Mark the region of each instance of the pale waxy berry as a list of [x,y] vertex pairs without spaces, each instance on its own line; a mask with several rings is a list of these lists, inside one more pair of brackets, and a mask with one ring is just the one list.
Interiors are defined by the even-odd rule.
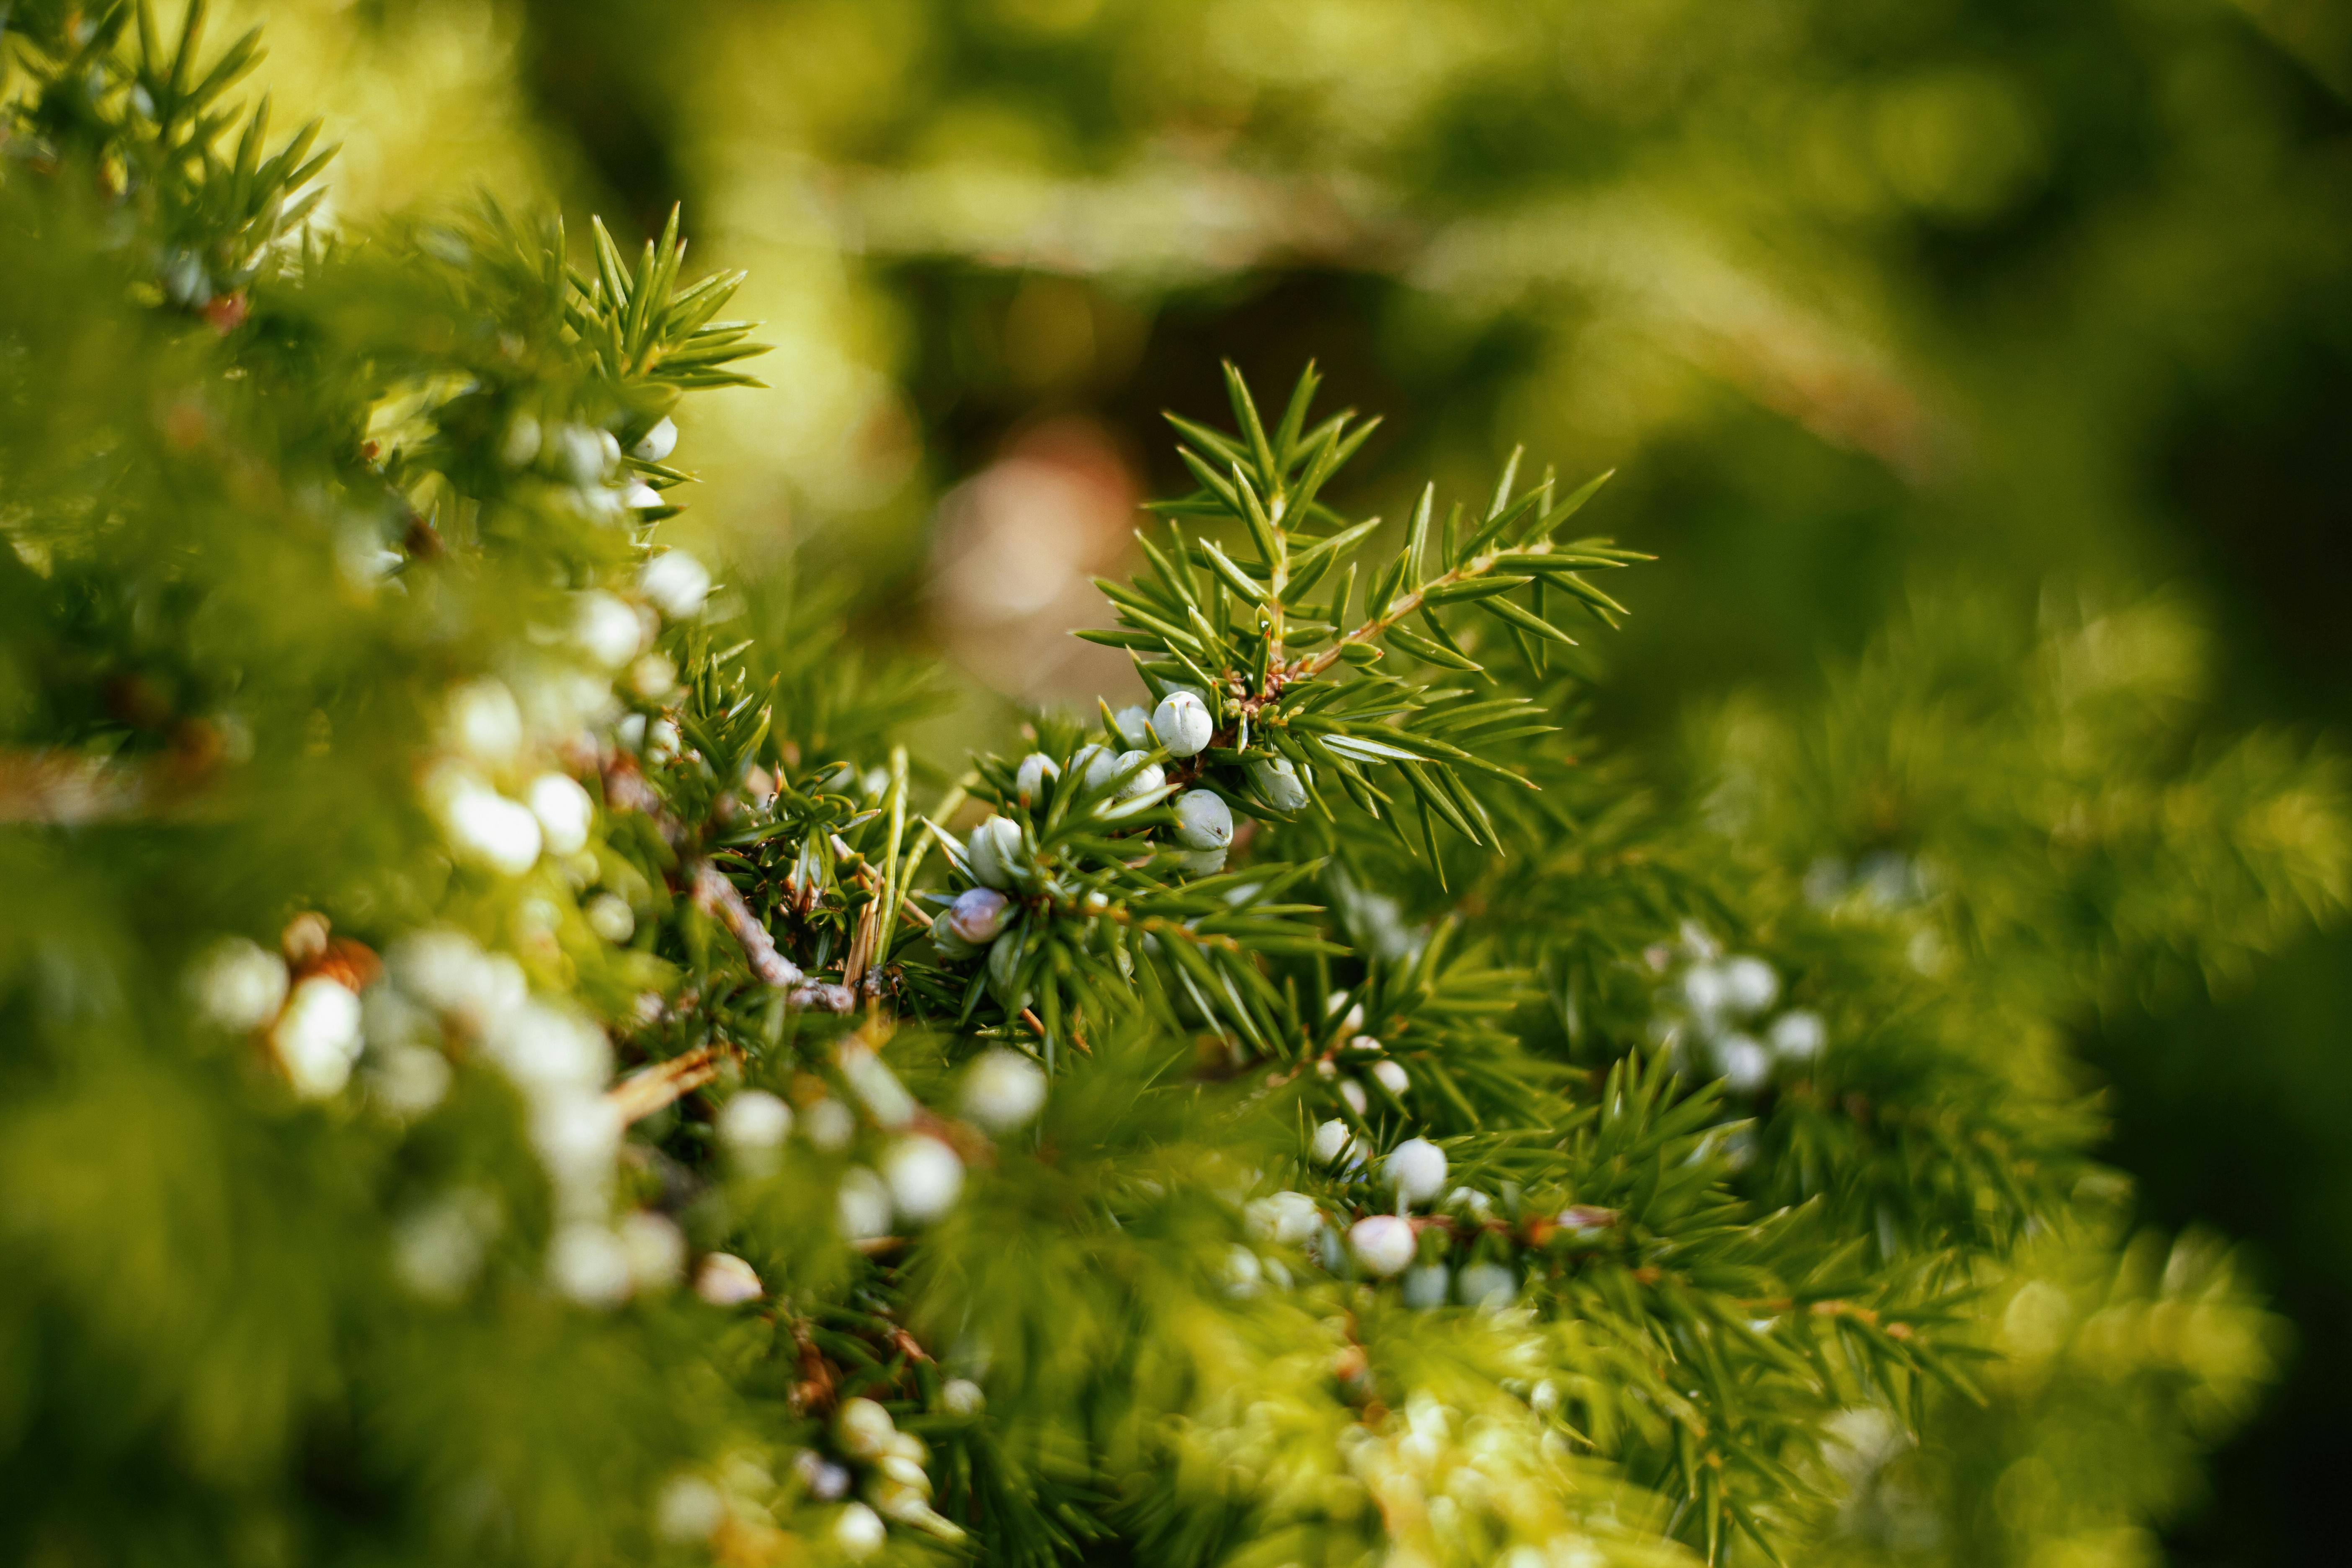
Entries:
[[584,425],[568,424],[559,426],[544,444],[561,475],[575,486],[586,487],[601,481],[618,455],[617,442],[609,433]]
[[1120,754],[1116,760],[1113,772],[1126,778],[1118,790],[1118,798],[1122,801],[1133,800],[1157,792],[1164,784],[1164,773],[1160,765],[1150,761],[1148,752],[1139,750],[1130,750]]
[[1382,1171],[1390,1184],[1397,1189],[1400,1198],[1408,1204],[1428,1201],[1444,1189],[1448,1166],[1446,1156],[1436,1145],[1424,1139],[1413,1138],[1397,1145],[1383,1161]]
[[[1013,867],[1019,863],[1023,847],[1021,829],[1016,822],[1000,816],[988,818],[973,828],[966,843],[967,868],[975,881],[987,888],[1003,889],[1012,887]],[[975,942],[986,939],[969,938]]]
[[846,1149],[856,1135],[856,1119],[855,1113],[839,1100],[825,1096],[804,1108],[800,1118],[803,1133],[813,1146],[826,1152],[839,1152]]
[[1280,811],[1299,811],[1308,805],[1308,796],[1293,763],[1286,758],[1276,757],[1250,763],[1248,770],[1252,783],[1267,804]]
[[283,958],[244,938],[229,938],[215,945],[198,963],[190,974],[189,987],[205,1016],[221,1029],[240,1034],[255,1030],[276,1016],[289,990],[289,970]]
[[679,433],[672,418],[665,416],[653,425],[629,449],[629,455],[642,461],[659,463],[667,458],[675,449]]
[[1769,1033],[1769,1045],[1776,1055],[1790,1061],[1807,1061],[1819,1055],[1825,1045],[1825,1029],[1820,1015],[1805,1010],[1793,1010],[1775,1020]]
[[449,692],[447,713],[447,738],[452,749],[474,762],[494,769],[512,759],[522,745],[525,729],[520,707],[510,689],[502,682],[489,677],[463,683]]
[[1335,1118],[1324,1121],[1317,1127],[1310,1143],[1310,1155],[1318,1163],[1331,1163],[1339,1160],[1352,1146],[1353,1141],[1349,1127],[1343,1121]]
[[362,1046],[362,1006],[358,996],[340,981],[316,974],[296,984],[270,1032],[270,1045],[298,1094],[306,1099],[324,1099],[343,1089]]
[[1405,1304],[1417,1310],[1432,1310],[1445,1304],[1453,1281],[1449,1269],[1441,1262],[1411,1269],[1404,1276],[1402,1294]]
[[845,1237],[853,1242],[877,1239],[890,1234],[892,1204],[890,1190],[880,1175],[865,1166],[855,1166],[845,1172],[837,1192],[837,1221]]
[[688,1246],[683,1231],[667,1215],[639,1208],[622,1217],[614,1232],[626,1260],[633,1285],[637,1290],[661,1290],[674,1287],[682,1276]]
[[1736,956],[1727,961],[1720,969],[1724,1004],[1731,1010],[1743,1016],[1765,1011],[1778,998],[1780,988],[1779,975],[1767,962],[1754,956]]
[[635,932],[635,917],[625,900],[610,892],[600,892],[587,900],[583,912],[591,929],[605,941],[616,944],[626,943]]
[[1215,725],[1205,703],[1192,691],[1178,689],[1170,691],[1154,711],[1150,726],[1160,745],[1175,757],[1193,757],[1207,747]]
[[962,892],[937,923],[960,942],[974,947],[992,942],[1003,931],[1012,906],[1004,894],[990,887],[977,887]]
[[1118,754],[1103,745],[1090,743],[1078,751],[1072,759],[1072,765],[1084,787],[1090,789],[1101,787],[1118,771]]
[[[670,550],[647,561],[639,574],[639,588],[648,602],[671,620],[688,620],[700,612],[711,586],[709,573],[695,557],[681,551]],[[653,504],[660,504],[657,493]]]
[[446,793],[443,804],[444,822],[453,846],[470,858],[510,876],[528,871],[538,860],[544,839],[539,820],[529,807],[507,798],[478,780],[461,779]]
[[1404,1270],[1417,1254],[1416,1237],[1411,1222],[1394,1215],[1375,1215],[1356,1222],[1348,1234],[1349,1249],[1363,1270],[1377,1277],[1389,1278]]
[[1321,1218],[1312,1198],[1297,1191],[1282,1190],[1249,1203],[1244,1215],[1253,1232],[1264,1239],[1286,1246],[1299,1246],[1311,1237]]
[[628,1296],[634,1284],[627,1250],[619,1237],[606,1225],[582,1220],[561,1226],[551,1239],[547,1260],[550,1279],[560,1293],[581,1305],[602,1308],[615,1306]]
[[878,1459],[889,1451],[898,1434],[893,1418],[883,1405],[866,1397],[855,1397],[843,1401],[835,1415],[835,1433],[844,1450],[855,1458],[868,1460]]
[[741,1258],[727,1253],[707,1254],[697,1270],[694,1281],[695,1291],[704,1301],[716,1306],[735,1306],[761,1299],[765,1289],[753,1268]]
[[720,1110],[714,1124],[720,1142],[740,1160],[755,1166],[769,1165],[792,1130],[793,1117],[789,1106],[777,1095],[755,1088],[733,1095]]
[[1485,1308],[1507,1307],[1517,1294],[1518,1279],[1512,1270],[1499,1263],[1487,1262],[1469,1265],[1460,1270],[1454,1280],[1456,1299],[1465,1305]]
[[1045,782],[1059,776],[1060,767],[1050,758],[1041,752],[1032,752],[1024,756],[1019,765],[1016,776],[1016,794],[1025,802],[1034,801],[1042,795]]
[[845,1556],[853,1560],[864,1560],[879,1551],[887,1542],[887,1527],[879,1514],[863,1502],[851,1502],[845,1505],[835,1521],[833,1535],[835,1543]]
[[728,1518],[725,1496],[710,1481],[690,1474],[674,1477],[658,1495],[654,1514],[656,1532],[666,1541],[687,1542],[708,1539]]
[[1193,788],[1177,798],[1173,808],[1177,819],[1176,837],[1187,848],[1204,851],[1222,850],[1231,844],[1234,834],[1233,814],[1224,800],[1213,790]]
[[649,636],[642,610],[611,593],[591,589],[574,596],[572,639],[595,663],[607,669],[618,669],[641,654]]
[[539,823],[545,850],[559,856],[574,854],[585,846],[593,819],[593,802],[584,787],[566,773],[550,772],[534,778],[528,792],[528,805]]
[[998,1048],[985,1052],[966,1070],[961,1100],[967,1114],[979,1124],[999,1133],[1013,1131],[1033,1120],[1045,1104],[1048,1087],[1044,1070],[1019,1052]]
[[1751,1094],[1760,1089],[1770,1078],[1773,1057],[1757,1041],[1747,1035],[1732,1035],[1717,1042],[1714,1047],[1725,1087],[1734,1093]]
[[964,1181],[964,1165],[952,1149],[938,1139],[918,1134],[902,1139],[887,1153],[881,1172],[898,1215],[920,1224],[940,1218],[954,1205]]

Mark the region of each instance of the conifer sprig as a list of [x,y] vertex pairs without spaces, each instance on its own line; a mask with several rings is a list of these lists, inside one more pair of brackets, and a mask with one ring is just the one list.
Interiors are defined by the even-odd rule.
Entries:
[[[1462,779],[1474,773],[1531,786],[1531,779],[1487,754],[1496,743],[1547,731],[1550,714],[1525,697],[1440,684],[1447,672],[1492,680],[1465,644],[1466,621],[1486,620],[1510,634],[1530,669],[1543,669],[1542,644],[1573,645],[1561,619],[1573,607],[1609,626],[1624,607],[1581,575],[1646,559],[1601,538],[1561,543],[1554,536],[1599,490],[1606,473],[1555,501],[1552,479],[1515,496],[1519,455],[1513,454],[1485,511],[1467,523],[1457,505],[1433,537],[1433,487],[1418,499],[1400,548],[1371,574],[1359,610],[1354,584],[1381,521],[1351,521],[1320,500],[1322,489],[1377,427],[1346,411],[1305,428],[1319,378],[1309,366],[1270,436],[1239,373],[1225,367],[1237,434],[1228,436],[1173,414],[1181,458],[1202,485],[1192,495],[1155,507],[1171,519],[1220,521],[1228,538],[1187,537],[1172,520],[1164,543],[1141,540],[1150,568],[1130,583],[1098,582],[1122,626],[1080,636],[1129,651],[1155,700],[1172,689],[1191,689],[1211,707],[1214,732],[1189,779],[1222,766],[1229,781],[1256,766],[1296,770],[1307,798],[1328,816],[1323,791],[1332,780],[1368,814],[1397,822],[1407,800],[1433,854],[1438,823],[1478,846],[1499,847],[1494,818]],[[1426,675],[1402,677],[1380,666],[1392,651]],[[1263,790],[1248,795],[1254,808],[1284,812]]]
[[274,151],[268,151],[268,99],[249,109],[223,100],[263,59],[257,26],[207,59],[204,47],[207,5],[199,0],[185,6],[176,37],[166,44],[151,0],[89,6],[47,4],[18,6],[0,21],[0,47],[13,42],[37,88],[11,105],[12,130],[28,142],[17,154],[67,162],[110,200],[129,203],[145,215],[153,284],[173,304],[232,322],[240,315],[242,293],[288,237],[299,234],[325,191],[314,183],[337,149],[316,147],[320,124],[312,121]]
[[[599,225],[576,268],[560,230],[489,214],[293,242],[309,143],[274,153],[224,95],[257,58],[249,38],[207,61],[192,7],[169,47],[144,8],[27,4],[0,192],[0,1363],[16,1368],[0,1435],[0,1552],[26,1558],[365,1554],[386,1562],[1157,1561],[1174,1564],[1807,1562],[1868,1550],[1846,1500],[1971,1432],[1996,1475],[2076,1412],[2241,1405],[2262,1364],[2260,1321],[2207,1248],[2121,1247],[2063,1028],[2161,953],[2221,971],[2344,901],[2346,816],[2333,763],[2270,739],[2183,765],[2162,692],[2066,636],[2012,647],[1940,623],[1872,658],[1808,719],[1744,720],[1704,813],[1569,755],[1575,677],[1548,658],[1569,616],[1620,614],[1581,574],[1635,559],[1604,542],[1555,542],[1582,499],[1504,477],[1482,509],[1415,508],[1394,553],[1323,498],[1370,425],[1309,419],[1311,374],[1269,431],[1235,376],[1233,436],[1177,421],[1196,479],[1137,582],[1107,585],[1155,705],[1034,721],[1018,758],[926,759],[907,726],[937,687],[848,656],[822,591],[713,575],[667,538],[682,395],[742,380],[749,330],[716,321],[733,276],[686,283],[677,220],[630,268]],[[1958,672],[2030,685],[1937,711]],[[180,253],[199,257],[212,305],[169,285]]]

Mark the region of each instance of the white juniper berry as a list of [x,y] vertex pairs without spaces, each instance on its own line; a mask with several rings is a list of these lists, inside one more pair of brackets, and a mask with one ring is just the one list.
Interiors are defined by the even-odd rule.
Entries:
[[1186,689],[1171,690],[1154,711],[1150,727],[1161,746],[1176,758],[1191,758],[1206,749],[1214,728],[1214,720],[1199,694]]
[[643,461],[656,463],[665,462],[675,450],[678,437],[677,427],[671,418],[666,416],[649,426],[629,449],[629,455]]
[[1384,1279],[1403,1271],[1415,1257],[1417,1245],[1412,1222],[1393,1215],[1374,1215],[1358,1221],[1349,1231],[1348,1247],[1356,1262],[1369,1274]]
[[770,1156],[783,1144],[792,1131],[793,1116],[789,1106],[780,1098],[765,1090],[753,1089],[729,1098],[716,1120],[715,1129],[721,1142],[739,1157],[756,1159]]
[[889,1191],[892,1205],[901,1217],[918,1224],[939,1219],[953,1206],[964,1183],[964,1165],[954,1151],[938,1139],[919,1134],[901,1140],[889,1150],[881,1171]]
[[965,849],[973,879],[984,887],[1000,890],[1012,887],[1014,868],[1020,862],[1023,847],[1020,826],[1003,816],[991,816],[972,829]]
[[1444,1152],[1429,1141],[1417,1137],[1404,1141],[1391,1151],[1382,1163],[1383,1176],[1396,1191],[1401,1204],[1410,1205],[1426,1202],[1444,1189],[1449,1165]]
[[1230,845],[1234,835],[1233,814],[1223,799],[1213,790],[1193,789],[1178,797],[1172,804],[1176,817],[1176,837],[1179,842],[1194,850],[1223,850]]
[[1047,1092],[1047,1077],[1036,1064],[1019,1053],[1000,1048],[983,1052],[966,1071],[961,1100],[966,1112],[982,1125],[998,1133],[1010,1132],[1032,1121],[1045,1103]]
[[[712,584],[709,571],[690,554],[673,548],[651,558],[639,574],[638,587],[647,600],[671,620],[688,620],[701,612]],[[646,489],[645,494],[651,499],[643,502],[632,500],[630,505],[660,505],[658,494]]]

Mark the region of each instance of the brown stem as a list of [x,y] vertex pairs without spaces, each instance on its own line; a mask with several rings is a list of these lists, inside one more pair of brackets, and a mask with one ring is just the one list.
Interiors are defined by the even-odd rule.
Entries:
[[743,950],[751,968],[763,983],[781,987],[799,985],[803,977],[800,969],[780,954],[771,934],[751,910],[739,889],[711,862],[698,862],[691,879],[691,894],[696,906],[723,922]]
[[0,823],[63,826],[142,817],[176,816],[201,807],[201,792],[220,763],[225,748],[218,729],[201,720],[182,720],[171,729],[168,751],[132,759],[100,761],[60,749],[26,751],[0,750]]
[[878,912],[882,906],[882,896],[878,894],[865,904],[856,921],[850,948],[845,960],[842,984],[854,991],[857,988],[874,961],[878,939]]
[[605,1099],[619,1112],[624,1125],[631,1124],[663,1109],[718,1077],[722,1060],[737,1054],[731,1047],[714,1045],[698,1047],[631,1076],[607,1091]]

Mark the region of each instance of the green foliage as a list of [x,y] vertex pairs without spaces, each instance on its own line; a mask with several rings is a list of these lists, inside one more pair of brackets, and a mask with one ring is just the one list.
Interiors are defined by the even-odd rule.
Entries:
[[[749,383],[750,327],[718,320],[737,279],[685,279],[677,217],[632,269],[599,225],[591,264],[499,214],[330,237],[299,226],[317,162],[221,103],[255,45],[205,58],[193,6],[169,51],[146,9],[27,7],[11,21],[21,89],[0,184],[0,1451],[10,1555],[36,1561],[1143,1561],[1171,1563],[1803,1561],[1835,1552],[2030,1557],[2044,1541],[2132,1528],[2262,1372],[2262,1322],[2206,1252],[2124,1251],[2061,1029],[2162,960],[2222,972],[2342,903],[2347,839],[2333,767],[2265,741],[2182,766],[2145,656],[2116,657],[2103,621],[2023,649],[1927,615],[1811,712],[1727,723],[1713,798],[1685,805],[1566,744],[1587,674],[1552,651],[1624,608],[1587,577],[1643,557],[1558,532],[1596,493],[1502,477],[1482,502],[1420,498],[1397,544],[1323,499],[1370,426],[1311,416],[1311,371],[1270,430],[1232,374],[1233,433],[1177,420],[1192,476],[1136,580],[1103,584],[1156,710],[1034,717],[1024,756],[927,766],[907,728],[935,699],[920,673],[866,667],[834,638],[822,589],[724,584],[656,535],[689,474],[669,464],[684,394]],[[2060,1455],[2086,1430],[2119,1449],[2105,1490],[2052,1482],[1986,1535],[1986,1458]],[[1880,857],[1859,880],[1812,873],[1821,857]]]

